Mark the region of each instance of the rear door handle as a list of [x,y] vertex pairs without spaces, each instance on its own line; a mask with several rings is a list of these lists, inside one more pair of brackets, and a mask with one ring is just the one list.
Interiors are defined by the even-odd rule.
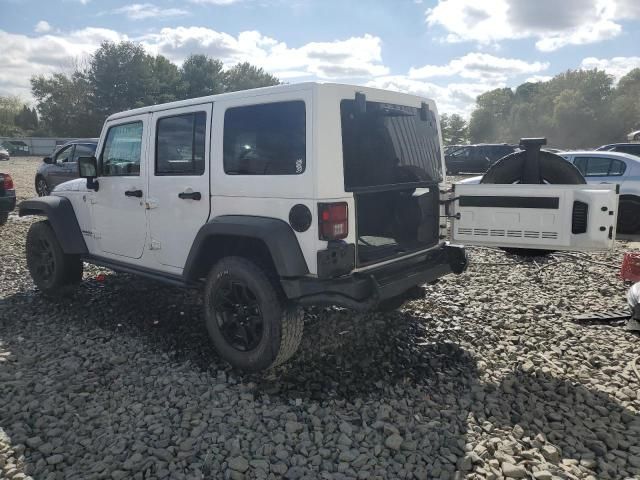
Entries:
[[124,192],[126,197],[136,197],[140,198],[144,195],[143,194],[142,190],[129,190]]
[[201,193],[199,192],[182,192],[177,195],[181,199],[201,200]]

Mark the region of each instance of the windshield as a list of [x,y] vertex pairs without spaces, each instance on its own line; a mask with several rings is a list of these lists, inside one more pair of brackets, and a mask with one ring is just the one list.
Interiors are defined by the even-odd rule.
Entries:
[[350,191],[371,187],[416,183],[436,183],[442,180],[441,158],[436,118],[432,111],[427,110],[427,120],[422,120],[418,108],[376,102],[366,102],[366,113],[356,111],[355,100],[342,100],[341,105],[342,139],[345,181],[345,190]]

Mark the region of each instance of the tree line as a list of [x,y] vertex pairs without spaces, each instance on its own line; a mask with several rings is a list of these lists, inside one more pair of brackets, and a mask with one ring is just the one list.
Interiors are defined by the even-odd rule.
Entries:
[[640,128],[640,69],[636,68],[622,77],[616,85],[612,76],[601,70],[569,70],[554,77],[547,82],[525,83],[514,89],[508,88],[494,89],[478,96],[467,128],[461,135],[467,134],[471,143],[516,142],[523,137],[547,137],[549,145],[562,148],[589,148],[612,142],[625,141],[628,133]]
[[21,136],[38,131],[39,121],[36,109],[28,107],[18,96],[0,96],[0,136]]
[[88,60],[84,68],[76,68],[71,74],[57,73],[49,76],[39,75],[31,77],[32,94],[36,101],[40,124],[39,131],[55,136],[80,137],[97,137],[104,121],[109,115],[117,112],[149,105],[227,92],[280,84],[278,78],[248,63],[240,63],[226,70],[221,61],[201,54],[193,54],[179,67],[162,55],[153,56],[147,53],[141,45],[126,41],[121,43],[104,42]]

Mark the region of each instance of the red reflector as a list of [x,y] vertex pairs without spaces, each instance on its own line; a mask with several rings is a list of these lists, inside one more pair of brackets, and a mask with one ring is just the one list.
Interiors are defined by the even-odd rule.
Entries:
[[346,201],[337,203],[322,203],[318,204],[319,212],[319,238],[322,240],[334,240],[346,238],[348,235],[348,210]]
[[9,190],[13,190],[14,188],[14,184],[12,178],[9,174],[4,174],[4,189]]

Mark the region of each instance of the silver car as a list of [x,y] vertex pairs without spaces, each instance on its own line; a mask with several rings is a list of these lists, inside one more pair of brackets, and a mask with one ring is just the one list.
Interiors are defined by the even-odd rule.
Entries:
[[588,183],[598,184],[605,183],[614,183],[620,185],[620,199],[618,217],[618,232],[626,234],[640,232],[640,157],[625,153],[609,151],[569,151],[561,153],[562,157],[574,164],[583,175]]

